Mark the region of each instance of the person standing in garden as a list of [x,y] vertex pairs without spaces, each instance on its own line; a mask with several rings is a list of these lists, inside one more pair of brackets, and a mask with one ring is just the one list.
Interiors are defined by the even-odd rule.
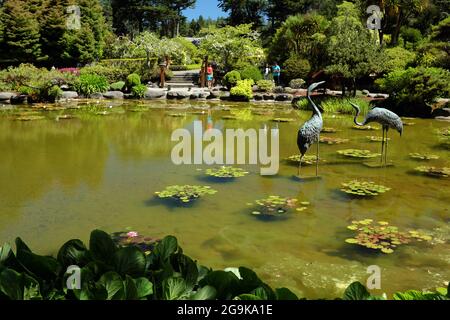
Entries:
[[211,89],[213,85],[213,69],[212,64],[208,64],[207,71],[207,80],[208,88]]
[[281,69],[277,62],[275,62],[272,68],[272,72],[273,78],[275,82],[275,83],[278,87],[280,84],[280,79]]

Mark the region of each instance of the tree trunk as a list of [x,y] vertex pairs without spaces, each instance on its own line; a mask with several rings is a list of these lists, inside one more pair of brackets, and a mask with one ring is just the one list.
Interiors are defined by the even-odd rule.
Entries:
[[345,78],[343,78],[341,82],[342,86],[342,97],[345,97],[346,91],[345,82]]
[[400,30],[403,18],[403,13],[402,9],[399,9],[399,14],[397,15],[396,24],[394,31],[392,35],[392,40],[391,44],[394,46],[396,46],[398,42]]
[[353,92],[352,96],[355,97],[356,95],[356,79],[354,78],[352,78],[352,82]]

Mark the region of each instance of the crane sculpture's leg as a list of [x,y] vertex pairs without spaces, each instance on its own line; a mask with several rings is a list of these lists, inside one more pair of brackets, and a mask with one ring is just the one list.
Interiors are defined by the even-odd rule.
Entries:
[[302,154],[300,158],[298,169],[298,176],[300,176],[300,173],[302,160],[304,156],[304,154]]
[[385,161],[385,165],[387,165],[387,157],[388,141],[388,130],[386,130],[386,136],[385,151],[385,155],[384,153],[385,158],[384,163]]
[[318,176],[318,172],[319,156],[319,151],[320,137],[320,133],[317,138],[317,146],[316,161],[316,177]]
[[380,163],[383,164],[383,154],[384,150],[385,138],[385,129],[383,126],[382,141],[381,155],[381,159]]

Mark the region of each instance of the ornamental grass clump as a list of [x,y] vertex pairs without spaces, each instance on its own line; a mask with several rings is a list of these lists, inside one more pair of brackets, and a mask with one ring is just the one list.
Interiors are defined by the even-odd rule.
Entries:
[[356,244],[370,249],[379,250],[383,253],[390,254],[400,245],[407,244],[415,240],[420,242],[425,241],[431,241],[432,237],[414,230],[408,231],[400,231],[396,226],[390,226],[388,222],[383,221],[379,221],[376,223],[371,219],[364,219],[366,220],[352,221],[352,224],[347,227],[348,229],[356,232],[356,234],[353,238],[349,238],[344,241],[350,244]]
[[363,181],[353,180],[349,182],[342,183],[343,188],[340,190],[350,195],[361,196],[363,197],[368,196],[377,196],[392,189],[382,185],[378,185],[372,182],[368,181]]
[[178,201],[185,204],[189,203],[205,195],[214,195],[217,191],[213,189],[209,186],[189,185],[172,185],[174,186],[169,186],[164,190],[160,192],[154,192],[158,197],[163,199],[168,198]]
[[149,237],[142,235],[135,231],[121,231],[110,234],[112,239],[118,247],[128,247],[133,246],[137,247],[141,250],[147,255],[148,255],[153,251],[156,246],[161,240],[161,239]]
[[429,176],[441,178],[448,178],[450,175],[450,168],[444,167],[441,168],[437,167],[421,166],[414,169],[416,172],[424,174]]
[[368,150],[352,149],[345,149],[343,150],[338,150],[337,153],[344,156],[348,157],[357,158],[363,158],[361,159],[368,158],[373,158],[378,156],[381,154],[376,153],[372,153],[372,152]]
[[206,175],[211,176],[216,178],[227,179],[232,179],[245,176],[249,173],[248,172],[240,168],[233,167],[229,166],[223,166],[219,168],[214,168],[208,169],[205,171]]
[[320,142],[323,143],[330,145],[341,144],[347,143],[349,140],[350,139],[337,138],[322,136],[320,138]]
[[259,216],[261,215],[274,217],[279,216],[283,216],[289,213],[291,209],[295,208],[297,205],[297,199],[281,197],[281,196],[272,195],[265,199],[255,200],[257,207],[252,213],[254,215]]
[[425,154],[415,153],[411,153],[409,154],[410,158],[417,160],[422,160],[426,161],[431,160],[435,160],[439,159],[439,156],[432,154]]

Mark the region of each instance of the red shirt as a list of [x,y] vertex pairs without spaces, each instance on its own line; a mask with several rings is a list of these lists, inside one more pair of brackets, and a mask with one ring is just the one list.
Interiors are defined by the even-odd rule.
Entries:
[[207,74],[212,74],[213,72],[213,68],[212,67],[208,67],[207,70]]

